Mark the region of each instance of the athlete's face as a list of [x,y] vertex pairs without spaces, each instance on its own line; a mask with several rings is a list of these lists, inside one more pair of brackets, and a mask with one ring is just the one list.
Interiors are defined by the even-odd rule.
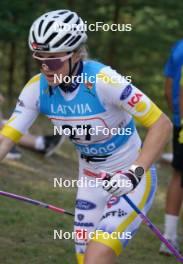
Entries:
[[37,61],[41,70],[41,71],[45,76],[49,84],[53,86],[58,84],[62,82],[63,78],[67,76],[69,73],[69,59],[70,57],[73,65],[78,59],[78,55],[77,52],[70,53],[68,54],[63,52],[61,53],[54,53],[40,52],[42,53],[37,52],[33,54],[33,56]]

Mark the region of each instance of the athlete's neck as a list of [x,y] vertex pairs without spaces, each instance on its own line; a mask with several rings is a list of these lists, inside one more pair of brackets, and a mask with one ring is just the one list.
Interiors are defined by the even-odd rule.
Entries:
[[80,76],[83,70],[83,62],[81,61],[80,60],[77,64],[76,68],[73,73],[71,77],[71,82],[66,84],[67,83],[63,83],[59,85],[60,89],[64,91],[66,93],[70,92],[70,93],[76,90],[79,85],[79,82],[77,82],[77,77]]

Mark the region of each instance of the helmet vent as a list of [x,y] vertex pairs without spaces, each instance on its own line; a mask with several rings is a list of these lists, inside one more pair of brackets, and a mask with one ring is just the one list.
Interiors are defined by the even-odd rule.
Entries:
[[67,23],[74,17],[74,14],[71,14],[62,22]]
[[39,25],[38,32],[39,37],[40,36],[42,25],[44,21],[45,20],[42,20]]
[[80,21],[80,18],[78,18],[77,22],[76,20],[76,25],[78,25]]
[[77,36],[73,41],[72,40],[70,44],[67,45],[70,47],[76,43],[78,42],[81,37],[82,36]]
[[32,35],[34,42],[37,42],[34,32],[35,31],[32,31]]
[[57,47],[66,41],[71,35],[72,34],[67,34],[52,46],[55,47],[53,48]]
[[66,45],[72,42],[75,38],[75,36],[73,36],[73,37],[68,40],[68,41],[64,43]]
[[54,22],[55,21],[50,21],[47,25],[44,31],[43,35],[45,35],[45,34],[52,25]]
[[47,39],[45,42],[45,44],[47,44],[59,33],[52,33]]
[[60,12],[57,14],[61,15],[69,12],[67,10],[65,11]]

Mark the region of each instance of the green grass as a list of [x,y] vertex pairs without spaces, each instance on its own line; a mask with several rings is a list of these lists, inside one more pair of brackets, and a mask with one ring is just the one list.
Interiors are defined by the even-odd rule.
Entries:
[[[68,231],[72,230],[73,221],[72,217],[65,215],[60,215],[43,208],[41,208],[27,204],[4,197],[0,197],[0,264],[72,264],[76,263],[74,252],[74,242],[71,240],[53,240],[53,229]],[[23,149],[23,158],[19,161],[4,161],[1,165],[1,172],[0,183],[1,189],[14,193],[27,196],[59,206],[67,209],[73,212],[76,192],[76,189],[57,188],[53,188],[53,177],[68,179],[77,177],[77,159],[72,147],[69,143],[65,143],[58,153],[48,159],[44,159],[41,155]],[[119,264],[156,264],[165,263],[170,264],[177,263],[174,257],[162,257],[158,253],[160,242],[146,226],[142,225],[134,239],[120,257],[117,262]],[[171,171],[169,166],[162,165],[158,168],[159,180],[159,185],[155,201],[148,217],[163,231],[163,219],[165,198],[165,194],[168,182],[171,175]],[[182,231],[180,227],[180,235]]]

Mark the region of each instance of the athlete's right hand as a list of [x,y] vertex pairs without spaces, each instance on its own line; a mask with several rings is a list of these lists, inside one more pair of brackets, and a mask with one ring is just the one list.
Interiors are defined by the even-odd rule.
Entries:
[[[115,196],[120,196],[128,193],[134,189],[134,186],[131,179],[135,177],[136,178],[133,173],[134,172],[127,170],[129,171],[122,172],[118,172],[113,174],[109,173],[106,173],[106,175],[103,180],[103,189]],[[104,175],[104,172],[101,173]]]

